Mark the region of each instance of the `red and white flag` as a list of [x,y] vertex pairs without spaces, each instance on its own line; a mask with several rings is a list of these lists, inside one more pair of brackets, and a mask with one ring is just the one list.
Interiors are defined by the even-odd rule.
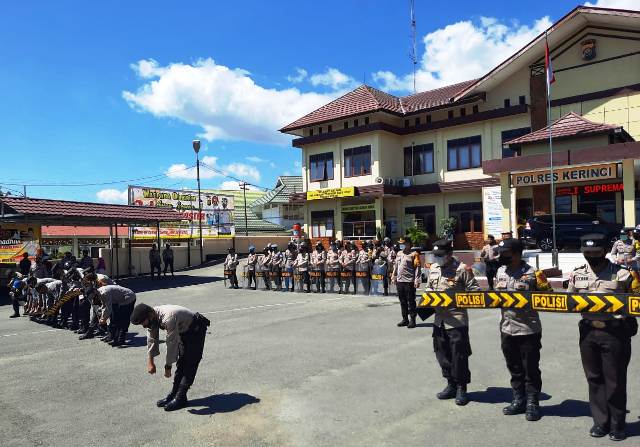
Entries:
[[550,53],[547,40],[545,34],[545,70],[547,86],[549,88],[550,85],[555,82],[555,77],[551,63]]

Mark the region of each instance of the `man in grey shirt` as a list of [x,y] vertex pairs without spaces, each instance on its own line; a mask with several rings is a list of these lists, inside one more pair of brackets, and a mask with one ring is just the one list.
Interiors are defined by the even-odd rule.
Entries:
[[108,343],[114,347],[124,345],[130,322],[131,315],[136,301],[136,295],[132,290],[118,285],[105,285],[97,289],[97,294],[102,304],[101,313],[100,324],[105,325],[110,318],[109,326],[112,340]]
[[172,389],[166,398],[162,399],[157,402],[158,407],[164,407],[165,411],[171,411],[183,408],[188,404],[187,391],[193,383],[202,355],[207,328],[210,324],[209,320],[201,315],[181,306],[173,305],[163,305],[152,307],[140,302],[134,309],[131,319],[131,323],[142,326],[147,329],[147,337],[148,357],[147,366],[149,374],[155,374],[156,370],[154,358],[160,354],[159,347],[159,330],[163,329],[167,332],[166,339],[166,357],[164,369],[164,377],[170,378],[173,363],[177,363]]

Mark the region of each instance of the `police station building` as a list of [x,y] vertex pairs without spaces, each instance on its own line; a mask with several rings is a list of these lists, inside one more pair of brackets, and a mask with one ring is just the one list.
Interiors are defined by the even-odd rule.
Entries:
[[[440,233],[443,218],[456,218],[456,249],[479,248],[486,234],[513,230],[527,217],[550,212],[550,186],[551,180],[545,68],[545,38],[542,34],[480,79],[398,98],[365,84],[284,127],[281,131],[296,136],[292,144],[302,152],[303,193],[293,195],[290,201],[304,205],[305,232],[312,238],[367,239],[381,233],[398,238],[409,226],[420,225],[432,236]],[[640,140],[640,12],[579,6],[549,28],[548,41],[555,78],[550,97],[553,145],[553,178],[556,183],[556,212],[586,212],[601,220],[636,226],[636,189]]]

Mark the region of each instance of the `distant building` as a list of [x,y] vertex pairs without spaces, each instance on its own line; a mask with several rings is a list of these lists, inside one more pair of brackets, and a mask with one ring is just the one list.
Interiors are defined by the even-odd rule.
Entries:
[[303,192],[303,184],[301,176],[279,176],[274,189],[250,203],[251,208],[257,217],[269,222],[283,227],[288,230],[296,223],[302,223],[304,217],[303,206],[299,204],[290,204],[289,200],[292,194]]

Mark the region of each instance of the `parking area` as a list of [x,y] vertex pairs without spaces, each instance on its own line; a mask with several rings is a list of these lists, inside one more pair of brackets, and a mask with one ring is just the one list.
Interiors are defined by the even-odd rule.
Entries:
[[[54,330],[22,318],[9,320],[10,306],[0,306],[0,349],[1,389],[0,446],[158,446],[209,445],[232,446],[317,446],[509,445],[532,446],[550,445],[595,446],[610,442],[588,438],[590,420],[586,386],[578,349],[578,315],[543,314],[543,418],[537,423],[526,422],[523,416],[503,417],[501,409],[510,398],[508,375],[500,349],[499,310],[471,310],[472,380],[469,390],[472,401],[467,407],[456,407],[452,401],[440,402],[434,396],[444,385],[432,348],[430,322],[422,322],[417,329],[396,328],[400,310],[394,298],[233,290],[224,289],[220,265],[180,273],[176,278],[157,281],[138,279],[122,282],[137,292],[138,301],[154,305],[167,303],[184,305],[205,315],[212,322],[198,376],[189,394],[189,408],[169,414],[154,405],[170,389],[170,379],[146,374],[146,338],[140,327],[134,327],[127,348],[112,348],[96,339],[81,342],[70,331]],[[628,438],[622,445],[640,445],[640,362],[637,336],[629,371]]]

